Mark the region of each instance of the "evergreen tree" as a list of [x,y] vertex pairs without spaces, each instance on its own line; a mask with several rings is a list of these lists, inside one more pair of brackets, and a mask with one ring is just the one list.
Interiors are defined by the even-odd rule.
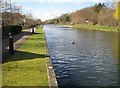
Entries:
[[101,10],[102,9],[106,7],[104,3],[100,3],[96,5],[95,5],[94,9],[95,7],[95,12],[99,13]]

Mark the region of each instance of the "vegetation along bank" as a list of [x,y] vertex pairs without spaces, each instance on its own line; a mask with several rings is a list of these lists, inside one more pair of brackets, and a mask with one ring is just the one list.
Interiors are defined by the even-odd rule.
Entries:
[[[115,2],[111,3],[107,2],[105,3],[99,3],[94,6],[91,7],[87,7],[76,11],[71,13],[62,14],[60,17],[55,17],[57,18],[51,19],[46,21],[45,24],[52,24],[65,25],[69,25],[74,27],[75,28],[82,28],[93,29],[97,30],[112,31],[118,31],[120,28],[120,21],[118,19],[119,16],[115,14],[119,13],[117,12],[118,10],[116,9],[120,6],[120,2],[118,2],[117,6],[116,3]],[[116,7],[114,6],[116,5]]]
[[22,46],[16,51],[15,55],[14,55],[10,58],[4,63],[2,65],[2,75],[3,73],[2,80],[2,86],[42,86],[49,87],[48,78],[47,67],[46,67],[47,62],[45,58],[46,57],[45,44],[44,34],[41,26],[37,31],[36,29],[36,33],[30,36],[28,40],[26,40]]

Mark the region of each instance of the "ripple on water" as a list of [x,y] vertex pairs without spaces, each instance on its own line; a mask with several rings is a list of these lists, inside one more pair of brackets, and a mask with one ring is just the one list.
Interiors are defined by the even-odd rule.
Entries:
[[87,73],[89,71],[85,70],[83,70],[78,72],[82,73]]
[[86,77],[91,80],[96,80],[96,77],[91,77],[93,76],[89,77]]
[[68,77],[68,75],[60,75],[56,77],[59,79],[64,78],[66,78]]
[[[113,59],[114,58],[113,54],[112,50],[113,51],[111,47],[114,41],[110,42],[113,37],[114,36],[110,37],[109,33],[99,32],[93,31],[95,32],[82,31],[78,32],[80,31],[69,30],[68,32],[69,27],[67,30],[63,30],[66,28],[58,28],[55,26],[49,26],[51,27],[47,27],[45,31],[49,50],[50,51],[50,55],[52,60],[53,66],[55,70],[58,81],[60,85],[83,85],[83,86],[88,85],[94,86],[95,84],[96,86],[98,85],[102,86],[115,85],[117,84],[117,76],[116,76],[118,72],[116,70],[118,69],[115,67],[115,63],[118,61]],[[75,41],[75,45],[71,44],[71,41]]]

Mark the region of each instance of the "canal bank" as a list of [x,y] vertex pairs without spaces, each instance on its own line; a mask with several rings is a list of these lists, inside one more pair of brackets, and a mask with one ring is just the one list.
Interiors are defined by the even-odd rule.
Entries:
[[42,27],[38,28],[35,33],[30,36],[29,37],[23,44],[21,44],[20,48],[16,50],[15,54],[2,64],[2,84],[3,88],[5,85],[6,87],[13,86],[32,86],[47,87],[49,88],[49,83],[47,69],[46,63],[47,64],[45,48],[45,44],[44,33],[42,29]]
[[110,31],[114,32],[112,31],[117,32],[119,31],[119,28],[115,27],[110,27],[98,25],[85,25],[79,24],[77,25],[73,25],[73,28],[82,29],[97,30],[104,31],[109,31],[112,32]]
[[[50,88],[58,88],[58,85],[55,72],[53,68],[52,62],[50,56],[48,49],[47,40],[46,41],[46,36],[44,35],[45,42],[45,46],[46,56],[47,63],[46,64],[48,77],[49,85]],[[43,30],[44,30],[44,29],[43,28]]]
[[[114,27],[110,27],[98,25],[88,25],[80,24],[76,24],[74,25],[60,25],[61,27],[70,28],[81,29],[85,30],[83,29],[92,30],[104,31],[113,32],[118,32],[120,28]],[[59,25],[58,24],[58,26],[59,26]]]

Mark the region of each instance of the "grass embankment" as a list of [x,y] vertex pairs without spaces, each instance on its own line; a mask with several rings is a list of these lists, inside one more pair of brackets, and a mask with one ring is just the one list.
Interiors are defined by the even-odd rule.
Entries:
[[3,75],[2,78],[2,86],[42,86],[47,87],[49,86],[48,79],[47,69],[46,65],[45,52],[45,43],[44,34],[41,26],[37,31],[36,29],[36,33],[30,36],[28,40],[26,40],[22,46],[18,49],[15,55],[10,58],[7,62],[2,64]]
[[73,25],[74,28],[80,29],[84,28],[88,29],[95,30],[108,31],[116,31],[117,33],[118,29],[117,27],[112,27],[100,26],[94,25],[96,26],[88,25],[82,25],[78,24],[80,25]]

